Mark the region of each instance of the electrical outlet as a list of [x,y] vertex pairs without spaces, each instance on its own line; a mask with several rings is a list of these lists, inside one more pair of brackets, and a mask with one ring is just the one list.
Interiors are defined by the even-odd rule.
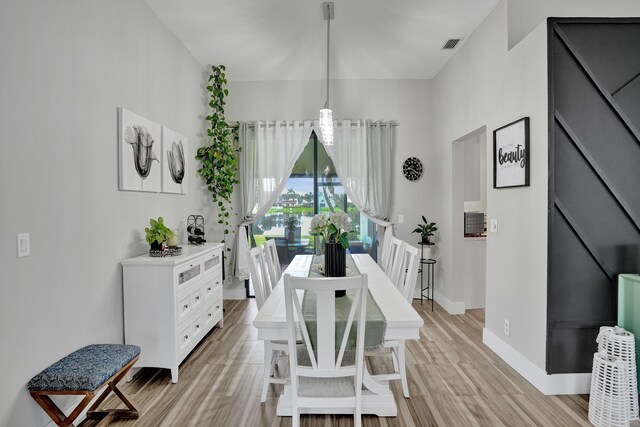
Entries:
[[17,257],[24,257],[30,255],[30,234],[17,234],[16,237],[17,237],[16,241],[17,247]]
[[498,233],[498,223],[497,219],[494,218],[490,220],[490,232],[493,233]]
[[510,321],[506,319],[504,321],[504,332],[506,336],[510,336]]
[[404,216],[403,214],[399,214],[398,217],[398,222],[399,224],[403,224],[404,222]]

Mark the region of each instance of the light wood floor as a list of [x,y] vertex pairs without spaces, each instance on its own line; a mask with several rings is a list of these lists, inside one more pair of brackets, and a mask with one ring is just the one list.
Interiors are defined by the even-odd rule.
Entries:
[[[464,315],[452,316],[437,305],[433,314],[428,303],[423,308],[417,300],[414,305],[426,323],[420,332],[421,340],[408,343],[407,361],[411,399],[404,399],[399,382],[394,382],[393,389],[399,409],[398,417],[380,418],[373,416],[363,416],[363,426],[581,426],[590,426],[587,420],[588,396],[544,396],[486,347],[482,343],[482,330],[484,323],[484,310],[470,310]],[[257,312],[255,300],[225,301],[225,328],[213,330],[180,368],[179,383],[171,384],[169,370],[144,369],[125,388],[143,412],[138,421],[117,421],[110,425],[121,427],[173,426],[291,426],[291,418],[275,416],[276,396],[282,390],[272,388],[265,404],[260,403],[263,349],[262,343],[256,340],[257,330],[250,324]],[[353,426],[352,416],[302,416],[302,426]],[[382,373],[391,369],[390,357],[380,357],[370,360],[370,369],[375,373]],[[96,422],[87,420],[80,426],[87,427],[94,426]]]

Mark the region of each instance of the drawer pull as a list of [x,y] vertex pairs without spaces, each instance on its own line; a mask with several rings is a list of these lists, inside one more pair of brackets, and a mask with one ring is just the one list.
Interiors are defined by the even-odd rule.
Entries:
[[211,291],[211,287],[209,287],[208,286],[207,291]]
[[212,317],[212,313],[208,313],[208,317]]
[[184,338],[186,340],[190,339],[189,338],[189,335],[185,335]]
[[196,325],[196,329],[199,329],[200,325],[198,325],[200,324]]
[[196,301],[199,301],[200,297],[198,296],[196,296],[195,300],[196,298]]
[[218,305],[217,304],[216,309],[219,309],[220,307],[220,305]]
[[186,304],[182,307],[184,307],[184,309],[188,309],[189,305],[188,307],[188,304]]

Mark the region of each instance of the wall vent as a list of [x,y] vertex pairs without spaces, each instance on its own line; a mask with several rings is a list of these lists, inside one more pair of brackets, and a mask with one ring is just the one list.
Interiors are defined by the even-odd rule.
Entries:
[[441,49],[442,50],[451,50],[455,48],[459,43],[461,40],[461,38],[453,38],[455,39],[451,39],[447,40]]

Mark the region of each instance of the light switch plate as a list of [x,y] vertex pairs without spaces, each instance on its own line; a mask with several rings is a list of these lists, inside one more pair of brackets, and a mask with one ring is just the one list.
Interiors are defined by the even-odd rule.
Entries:
[[16,234],[17,240],[16,239],[17,246],[17,257],[24,257],[30,255],[30,234]]
[[404,216],[403,214],[399,214],[398,217],[398,222],[399,224],[403,224],[404,222]]
[[494,218],[490,220],[490,232],[493,233],[498,233],[498,223],[497,219]]

